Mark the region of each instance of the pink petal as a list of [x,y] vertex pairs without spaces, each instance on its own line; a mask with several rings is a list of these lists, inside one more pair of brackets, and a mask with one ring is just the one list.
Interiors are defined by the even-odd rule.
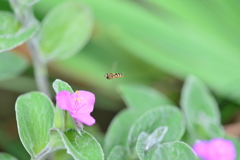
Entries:
[[72,106],[71,97],[71,93],[67,91],[60,91],[56,96],[56,101],[59,107],[60,108],[64,110],[72,111],[71,110]]
[[92,125],[95,123],[95,119],[89,114],[75,114],[73,115],[72,113],[72,117],[87,125],[91,126]]
[[82,113],[89,113],[93,111],[94,107],[95,99],[95,95],[92,93],[87,91],[81,90],[79,90],[78,93],[76,91],[73,96],[75,97],[73,98],[77,98],[82,100],[81,103],[82,104],[81,106],[82,108],[77,112]]
[[219,138],[215,138],[210,141],[209,142],[209,160],[235,160],[236,156],[236,152],[234,144],[230,141],[225,139]]
[[78,111],[79,115],[81,112],[82,114],[91,113],[93,111],[94,107],[94,105],[90,105],[86,104],[82,106],[82,108]]
[[194,144],[193,149],[199,157],[204,158],[202,159],[207,159],[208,155],[208,143],[209,142],[205,141],[201,140],[203,141],[198,141]]

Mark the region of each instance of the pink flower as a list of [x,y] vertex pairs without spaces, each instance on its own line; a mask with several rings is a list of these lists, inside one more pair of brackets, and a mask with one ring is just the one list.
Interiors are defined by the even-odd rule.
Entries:
[[236,152],[235,147],[232,141],[221,138],[215,138],[208,141],[198,141],[194,144],[193,149],[197,154],[200,157],[204,160],[235,160],[236,158]]
[[95,119],[89,114],[93,111],[94,107],[95,99],[95,95],[92,93],[87,91],[81,90],[79,90],[72,94],[71,93],[67,91],[63,91],[59,92],[56,96],[56,100],[58,105],[61,109],[69,111],[70,115],[74,118],[83,123],[90,126],[94,124],[95,123]]

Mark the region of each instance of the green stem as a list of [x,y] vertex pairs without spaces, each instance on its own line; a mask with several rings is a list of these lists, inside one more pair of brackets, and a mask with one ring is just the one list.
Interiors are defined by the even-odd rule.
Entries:
[[[48,75],[47,64],[46,64],[41,56],[41,52],[39,46],[38,40],[36,36],[34,37],[32,37],[27,43],[27,45],[31,54],[34,70],[35,79],[38,87],[38,90],[44,93],[50,97],[51,96],[50,93],[48,82]],[[20,4],[19,3],[17,0],[10,0],[10,3],[17,17],[21,22],[24,28],[26,29],[31,26],[38,23],[33,13],[31,6],[24,6]]]

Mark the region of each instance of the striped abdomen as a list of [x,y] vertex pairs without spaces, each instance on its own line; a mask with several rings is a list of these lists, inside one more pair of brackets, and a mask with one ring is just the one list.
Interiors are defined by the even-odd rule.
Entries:
[[124,77],[124,75],[120,73],[107,73],[104,77],[107,79],[112,79],[117,78]]

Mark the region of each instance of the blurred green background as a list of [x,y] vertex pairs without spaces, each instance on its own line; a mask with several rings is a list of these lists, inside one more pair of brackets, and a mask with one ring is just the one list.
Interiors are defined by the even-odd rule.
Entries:
[[[74,90],[81,89],[88,90],[96,94],[96,108],[93,114],[97,121],[99,128],[94,128],[95,135],[98,136],[100,141],[102,136],[98,134],[98,130],[104,133],[113,116],[125,106],[116,90],[117,86],[123,84],[143,84],[151,86],[159,90],[165,94],[177,104],[178,103],[182,82],[187,75],[193,74],[203,80],[213,92],[219,103],[222,116],[222,121],[224,124],[234,122],[238,116],[240,100],[240,43],[239,39],[240,35],[240,21],[239,17],[240,13],[239,7],[240,1],[230,0],[210,0],[206,1],[194,0],[171,0],[167,1],[159,0],[103,0],[99,1],[93,0],[78,0],[88,6],[92,11],[95,23],[92,37],[87,45],[78,54],[71,58],[66,60],[53,62],[49,64],[49,86],[56,79],[60,79],[69,83]],[[0,151],[4,151],[12,154],[20,159],[28,159],[28,154],[24,151],[18,138],[14,109],[14,106],[17,96],[28,91],[37,90],[33,74],[33,69],[30,63],[19,76],[0,81]],[[66,0],[40,0],[34,7],[34,11],[37,18],[41,20],[52,7]],[[109,72],[123,73],[126,77],[112,80],[105,80],[104,75]],[[20,46],[15,51],[27,58],[29,54],[25,46]],[[7,0],[0,0],[0,10],[11,10]],[[52,95],[54,95],[52,88]]]

